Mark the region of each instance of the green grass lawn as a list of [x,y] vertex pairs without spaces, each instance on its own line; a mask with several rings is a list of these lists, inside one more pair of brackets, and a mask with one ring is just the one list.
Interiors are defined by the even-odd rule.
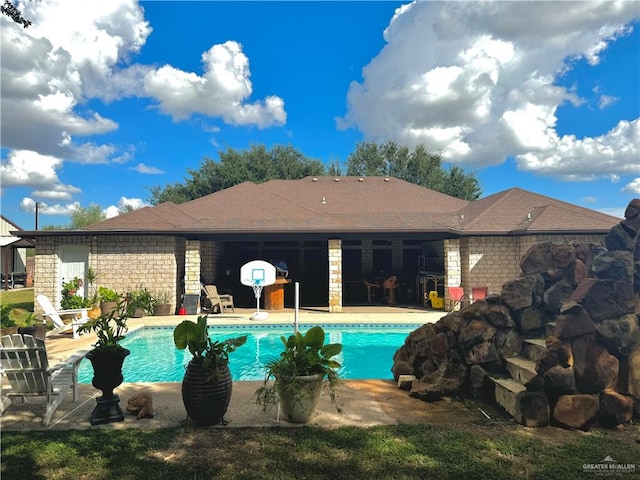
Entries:
[[[2,432],[2,477],[9,479],[90,479],[94,480],[135,479],[373,479],[560,479],[565,480],[590,478],[594,473],[584,473],[582,464],[597,464],[609,454],[620,463],[640,462],[640,445],[633,439],[638,437],[638,429],[621,436],[618,432],[593,431],[586,433],[553,428],[529,429],[510,423],[480,425],[476,424],[393,426],[324,430],[308,427],[292,429],[219,429],[105,430],[32,432],[24,433]],[[638,478],[640,463],[636,474],[625,474],[624,478]]]
[[33,316],[34,308],[34,292],[33,288],[20,288],[12,290],[0,290],[0,326],[3,330],[7,328],[13,328],[23,326],[29,326],[36,320]]

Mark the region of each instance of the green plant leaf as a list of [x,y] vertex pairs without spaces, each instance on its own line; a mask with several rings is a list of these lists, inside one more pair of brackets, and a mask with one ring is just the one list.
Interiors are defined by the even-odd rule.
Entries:
[[325,337],[325,333],[322,327],[318,326],[314,326],[308,330],[304,336],[304,340],[307,346],[311,348],[316,350],[320,350],[324,343]]
[[321,353],[323,357],[327,358],[327,359],[339,354],[342,350],[342,344],[335,343],[333,344],[328,344],[321,348]]
[[187,346],[189,342],[194,340],[194,334],[197,327],[195,323],[189,320],[185,320],[174,328],[174,342],[176,347],[180,350],[184,350]]

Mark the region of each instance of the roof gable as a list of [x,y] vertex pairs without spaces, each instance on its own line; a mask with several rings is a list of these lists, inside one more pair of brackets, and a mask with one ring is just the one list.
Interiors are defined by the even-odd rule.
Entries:
[[488,233],[511,233],[521,231],[534,232],[567,231],[607,231],[621,220],[612,216],[515,187],[478,200],[460,210],[458,221],[461,229],[467,233],[483,232]]

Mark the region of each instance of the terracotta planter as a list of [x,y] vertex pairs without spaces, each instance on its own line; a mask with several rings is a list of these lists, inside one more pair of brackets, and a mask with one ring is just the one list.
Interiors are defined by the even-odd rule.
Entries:
[[171,304],[157,304],[154,310],[154,315],[157,316],[168,316],[172,314],[171,311]]
[[100,308],[102,315],[108,315],[119,307],[117,302],[101,302],[100,304]]
[[277,390],[280,400],[281,410],[286,420],[295,423],[305,423],[310,419],[319,401],[322,389],[324,374],[317,374],[315,375],[281,378],[277,380]]
[[187,367],[182,385],[182,398],[188,417],[192,419],[195,424],[201,426],[209,426],[223,422],[231,398],[232,388],[232,380],[228,364],[222,364],[214,374],[204,370],[201,364],[192,360]]

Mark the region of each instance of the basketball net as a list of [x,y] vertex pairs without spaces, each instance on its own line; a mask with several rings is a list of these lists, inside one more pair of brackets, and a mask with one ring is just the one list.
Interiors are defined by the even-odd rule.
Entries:
[[259,282],[260,282],[258,279],[254,285],[252,285],[252,290],[253,288],[255,298],[258,299],[261,297],[261,294],[263,287]]

